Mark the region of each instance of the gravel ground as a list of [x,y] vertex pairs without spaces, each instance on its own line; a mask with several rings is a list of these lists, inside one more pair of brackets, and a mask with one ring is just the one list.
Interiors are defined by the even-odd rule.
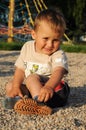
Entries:
[[1,101],[5,95],[5,86],[9,79],[12,78],[14,69],[14,64],[19,54],[19,52],[17,51],[0,51],[0,130],[86,130],[86,54],[78,53],[67,53],[68,60],[69,64],[69,74],[65,78],[69,85],[71,90],[69,98],[68,103],[65,107],[59,108],[54,109],[54,114],[46,116],[42,116],[32,115],[33,116],[27,115],[21,115],[17,113],[13,110],[4,110],[1,104]]

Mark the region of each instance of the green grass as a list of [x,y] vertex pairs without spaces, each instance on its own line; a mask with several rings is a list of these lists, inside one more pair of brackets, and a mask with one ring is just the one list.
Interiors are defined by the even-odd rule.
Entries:
[[86,53],[86,44],[84,45],[79,44],[78,46],[78,44],[66,45],[62,44],[64,45],[61,45],[61,47],[65,52],[69,52],[73,53],[71,52],[82,53]]
[[20,50],[23,45],[23,43],[17,42],[13,42],[9,43],[4,41],[0,41],[0,50]]
[[[78,52],[82,53],[86,53],[86,42],[83,46],[83,44],[70,44],[72,45],[68,44],[70,45],[66,44],[62,44],[61,47],[65,52],[72,52],[70,53],[75,52],[80,53]],[[18,42],[13,42],[9,43],[4,41],[0,41],[0,50],[20,50],[24,43]]]

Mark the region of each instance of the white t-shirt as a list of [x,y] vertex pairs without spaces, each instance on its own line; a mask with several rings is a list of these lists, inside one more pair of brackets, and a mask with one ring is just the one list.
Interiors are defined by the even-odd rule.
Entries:
[[50,77],[51,74],[56,67],[62,67],[66,69],[68,71],[67,57],[66,57],[65,53],[61,50],[60,49],[51,55],[49,56],[45,54],[37,53],[35,50],[35,42],[33,41],[28,41],[30,42],[26,42],[23,46],[21,50],[21,52],[15,64],[17,67],[23,69],[25,71],[25,75],[26,77],[32,73],[36,73],[40,75],[45,75],[49,77]]

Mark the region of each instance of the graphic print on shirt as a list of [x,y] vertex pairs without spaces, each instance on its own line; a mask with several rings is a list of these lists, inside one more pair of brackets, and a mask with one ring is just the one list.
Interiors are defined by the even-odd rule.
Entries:
[[32,68],[30,71],[31,73],[35,73],[38,69],[39,67],[39,65],[34,64],[33,63]]
[[51,68],[50,64],[46,63],[48,64],[44,64],[33,62],[28,62],[30,61],[24,63],[25,67],[25,73],[26,77],[31,74],[34,73],[36,73],[40,75],[50,75],[51,73]]

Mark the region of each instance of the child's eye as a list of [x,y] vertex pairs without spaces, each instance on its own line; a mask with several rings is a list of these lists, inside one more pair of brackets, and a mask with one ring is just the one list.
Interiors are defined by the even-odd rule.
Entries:
[[49,39],[47,37],[43,38],[43,39],[47,41]]
[[44,39],[48,39],[48,37],[44,37]]
[[60,42],[60,39],[54,39],[54,42]]

